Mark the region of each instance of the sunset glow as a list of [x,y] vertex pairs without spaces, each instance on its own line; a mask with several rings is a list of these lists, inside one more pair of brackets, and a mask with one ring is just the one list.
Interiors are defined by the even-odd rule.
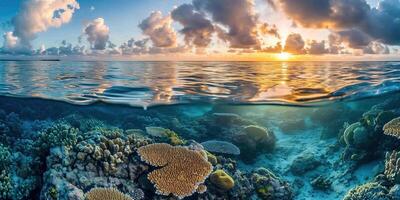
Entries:
[[281,53],[277,55],[277,58],[280,60],[286,61],[290,59],[292,55],[290,53],[282,52]]
[[259,61],[278,60],[282,61],[313,60],[398,60],[400,56],[400,25],[398,21],[400,14],[400,0],[383,0],[378,3],[374,0],[358,0],[347,9],[343,6],[348,3],[344,0],[330,0],[329,3],[300,0],[270,0],[266,1],[246,0],[206,0],[136,1],[122,0],[117,5],[107,1],[59,0],[38,1],[34,0],[16,0],[7,2],[7,6],[1,6],[0,31],[4,34],[0,41],[0,58],[27,58],[36,59],[50,58],[74,60],[177,60],[248,60]]

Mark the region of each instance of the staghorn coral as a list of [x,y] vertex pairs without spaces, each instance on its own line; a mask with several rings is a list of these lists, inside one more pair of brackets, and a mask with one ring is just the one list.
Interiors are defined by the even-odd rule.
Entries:
[[393,119],[384,125],[383,129],[384,133],[384,134],[392,136],[397,138],[400,139],[400,117]]
[[53,147],[60,146],[72,146],[76,144],[77,142],[78,133],[79,133],[78,129],[74,128],[69,124],[65,122],[61,121],[59,121],[43,131],[39,133],[39,137],[35,144],[40,152],[48,152],[49,149]]
[[375,182],[370,182],[372,183],[367,183],[363,185],[357,187],[351,190],[347,193],[343,199],[344,200],[391,200],[391,198],[388,194],[389,191],[383,186]]
[[223,141],[214,140],[210,140],[202,143],[201,144],[204,148],[206,150],[213,153],[218,153],[234,155],[240,155],[240,149],[235,145],[229,142]]
[[86,192],[86,196],[87,200],[129,200],[133,200],[129,196],[124,194],[118,190],[114,188],[92,188],[87,194]]
[[392,153],[387,152],[386,155],[385,164],[385,168],[384,175],[385,175],[387,179],[393,183],[400,183],[400,152],[393,151]]
[[148,174],[148,178],[155,186],[158,194],[167,195],[172,194],[180,198],[191,196],[205,180],[212,171],[212,165],[206,159],[202,152],[179,146],[175,147],[168,144],[160,143],[152,144],[138,148],[138,153],[142,160],[153,166],[162,168],[153,171]]
[[86,141],[79,142],[76,146],[77,156],[78,162],[91,163],[96,166],[97,165],[101,166],[102,170],[105,174],[115,174],[117,171],[117,166],[127,162],[129,158],[133,153],[135,149],[141,146],[147,145],[149,141],[139,136],[137,138],[136,134],[131,134],[127,136],[122,135],[122,133],[113,129],[106,131],[105,128],[102,132],[92,133],[94,138],[90,140]]

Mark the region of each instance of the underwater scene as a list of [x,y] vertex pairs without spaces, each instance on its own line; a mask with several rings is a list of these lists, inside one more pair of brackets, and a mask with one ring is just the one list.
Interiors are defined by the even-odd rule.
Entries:
[[82,200],[87,199],[130,200],[293,200],[323,199],[328,200],[400,200],[400,62],[83,62],[61,61],[0,61],[0,200]]

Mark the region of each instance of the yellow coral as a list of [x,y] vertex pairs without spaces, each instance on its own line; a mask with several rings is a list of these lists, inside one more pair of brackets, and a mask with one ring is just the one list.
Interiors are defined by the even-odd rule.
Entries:
[[86,196],[87,200],[133,200],[129,196],[122,193],[116,189],[114,188],[92,188],[87,194],[86,192]]
[[144,161],[151,165],[162,168],[155,170],[148,175],[148,179],[154,184],[159,194],[166,195],[173,194],[179,198],[183,198],[192,195],[205,180],[212,171],[212,165],[207,161],[202,152],[189,149],[187,147],[177,146],[172,146],[168,144],[161,143],[157,143],[141,147],[138,149],[138,153]]
[[396,137],[396,138],[400,139],[400,117],[398,117],[385,124],[383,128],[384,134]]
[[219,188],[226,191],[229,190],[234,187],[234,181],[231,176],[228,175],[225,171],[221,170],[217,170],[211,174],[210,177],[210,181]]

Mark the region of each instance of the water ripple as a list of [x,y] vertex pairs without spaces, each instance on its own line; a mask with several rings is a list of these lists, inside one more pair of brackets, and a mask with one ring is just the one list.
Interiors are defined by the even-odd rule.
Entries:
[[167,104],[199,102],[252,103],[264,103],[277,102],[302,104],[312,102],[317,102],[340,99],[356,99],[380,95],[400,91],[400,62],[256,62],[50,62],[28,61],[1,61],[0,66],[0,95],[24,97],[36,97],[66,101],[77,104],[90,104],[98,101],[125,104],[137,106],[148,106],[156,104]]

